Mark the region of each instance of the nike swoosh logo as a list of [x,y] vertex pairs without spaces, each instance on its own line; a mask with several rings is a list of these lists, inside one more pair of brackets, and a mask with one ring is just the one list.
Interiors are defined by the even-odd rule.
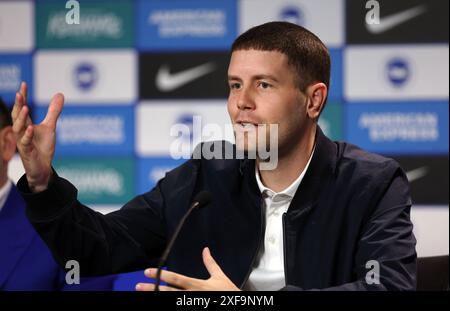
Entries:
[[169,92],[179,88],[187,84],[192,81],[197,79],[215,70],[215,66],[213,62],[209,62],[204,64],[175,73],[170,73],[170,69],[168,65],[164,65],[160,67],[157,73],[156,78],[156,85],[159,90],[163,92]]
[[428,167],[424,166],[423,166],[407,172],[406,173],[407,178],[409,182],[412,182],[421,178],[422,178],[427,175],[429,171]]
[[380,34],[385,32],[418,16],[422,14],[426,11],[426,6],[422,5],[410,9],[381,18],[379,24],[371,24],[365,23],[368,31],[373,34]]

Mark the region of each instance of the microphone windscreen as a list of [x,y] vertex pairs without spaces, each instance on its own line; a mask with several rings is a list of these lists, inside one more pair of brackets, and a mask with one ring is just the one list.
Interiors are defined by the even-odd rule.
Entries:
[[201,191],[196,195],[194,199],[194,203],[197,202],[199,202],[198,203],[197,207],[200,208],[204,207],[209,204],[212,200],[212,196],[210,192],[208,191]]

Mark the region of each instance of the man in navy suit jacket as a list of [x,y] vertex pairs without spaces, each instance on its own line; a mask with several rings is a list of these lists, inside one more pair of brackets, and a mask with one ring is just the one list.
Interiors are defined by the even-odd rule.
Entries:
[[1,155],[0,164],[0,290],[112,290],[114,277],[110,276],[85,279],[81,279],[79,284],[66,284],[66,273],[54,260],[48,248],[31,225],[25,215],[25,203],[22,197],[7,176],[8,163],[15,153],[16,144],[12,134],[10,114],[0,97],[0,151]]

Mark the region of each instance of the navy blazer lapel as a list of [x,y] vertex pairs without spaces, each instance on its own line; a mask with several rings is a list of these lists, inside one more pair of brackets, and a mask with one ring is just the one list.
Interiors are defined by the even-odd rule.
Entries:
[[288,211],[291,220],[299,218],[314,207],[319,199],[322,189],[325,189],[334,174],[339,151],[338,150],[337,145],[325,136],[319,126],[317,126],[316,139],[316,145],[313,157],[306,173],[293,198]]
[[25,215],[25,203],[14,185],[13,185],[4,206],[0,212],[0,290],[3,286],[8,277],[15,268],[17,264],[28,248],[36,235],[36,233]]
[[[324,135],[319,126],[317,126],[315,150],[309,166],[302,181],[297,190],[287,212],[287,217],[283,217],[285,249],[291,248],[297,245],[298,234],[292,234],[289,232],[297,231],[305,225],[308,218],[307,216],[317,205],[321,195],[327,195],[323,192],[327,187],[334,175],[339,151],[336,144],[330,140]],[[285,265],[286,285],[290,282],[289,276],[293,275],[294,265]],[[285,256],[292,258],[293,254],[285,252]],[[285,262],[294,262],[292,261],[285,258]]]

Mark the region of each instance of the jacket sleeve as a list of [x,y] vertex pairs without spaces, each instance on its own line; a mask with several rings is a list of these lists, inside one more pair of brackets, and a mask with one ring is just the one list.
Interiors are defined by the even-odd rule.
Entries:
[[[356,290],[360,291],[373,290],[416,290],[416,262],[417,256],[415,248],[416,242],[413,232],[413,226],[410,220],[411,201],[408,181],[404,173],[398,166],[388,187],[362,227],[361,234],[354,258],[354,267],[355,281],[337,286],[322,289],[320,290],[337,291]],[[289,285],[281,290],[301,290],[303,289]]]
[[29,220],[51,251],[57,262],[64,268],[67,261],[72,260],[77,260],[80,266],[80,276],[95,276],[140,270],[155,265],[165,246],[165,224],[163,213],[164,198],[161,189],[162,179],[152,191],[136,197],[119,210],[106,215],[100,213],[86,207],[77,200],[77,190],[70,182],[54,174],[47,190],[39,193],[30,193],[25,174],[19,181],[17,185],[27,204],[26,213]]

